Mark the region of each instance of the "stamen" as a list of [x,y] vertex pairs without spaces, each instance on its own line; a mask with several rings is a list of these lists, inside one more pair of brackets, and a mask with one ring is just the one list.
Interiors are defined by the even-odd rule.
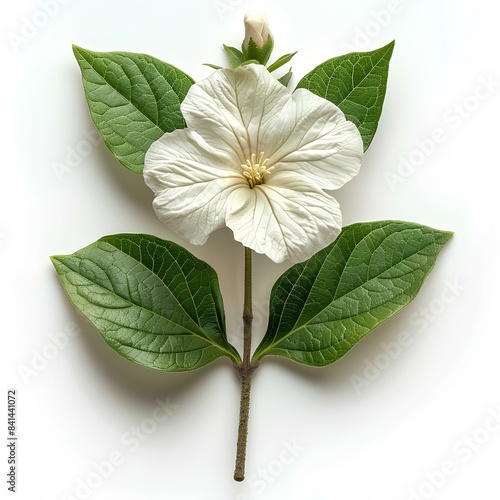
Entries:
[[275,168],[269,166],[269,158],[265,158],[265,152],[260,152],[258,159],[255,153],[252,153],[250,159],[247,159],[245,164],[241,165],[243,171],[243,175],[247,180],[249,184],[250,188],[254,188],[255,186],[263,184],[265,175],[268,174],[270,175]]

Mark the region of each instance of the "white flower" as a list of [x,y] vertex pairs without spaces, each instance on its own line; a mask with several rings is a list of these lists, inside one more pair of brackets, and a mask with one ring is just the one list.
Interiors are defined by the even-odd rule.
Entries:
[[157,216],[173,230],[193,244],[203,244],[212,232],[226,225],[232,230],[237,241],[259,253],[263,253],[277,263],[289,259],[293,262],[303,261],[332,242],[341,231],[341,214],[338,202],[323,191],[339,188],[358,173],[363,153],[362,139],[355,125],[347,120],[339,108],[305,89],[299,89],[292,93],[282,85],[261,65],[250,64],[234,70],[218,70],[206,79],[192,86],[181,107],[188,128],[168,133],[152,144],[146,155],[144,173],[146,183],[156,194],[154,206]]
[[250,38],[252,38],[256,45],[261,48],[267,42],[269,35],[271,35],[270,29],[267,17],[264,12],[256,11],[249,11],[244,15],[245,37],[243,44],[244,48],[248,48]]

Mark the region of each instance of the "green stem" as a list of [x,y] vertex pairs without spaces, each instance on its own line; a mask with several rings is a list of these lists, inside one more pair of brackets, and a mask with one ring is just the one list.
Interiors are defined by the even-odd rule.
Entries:
[[245,247],[245,265],[244,288],[244,305],[243,312],[244,334],[243,360],[242,365],[237,368],[241,381],[241,392],[237,447],[234,477],[235,481],[243,481],[245,476],[245,469],[249,414],[250,400],[251,380],[252,374],[256,367],[251,364],[251,344],[253,315],[252,300],[252,253],[251,249]]
[[241,389],[240,412],[238,431],[238,436],[235,468],[234,475],[234,480],[240,482],[244,480],[245,476],[246,451],[247,443],[250,397],[251,379],[251,375],[246,376],[244,373],[241,373]]

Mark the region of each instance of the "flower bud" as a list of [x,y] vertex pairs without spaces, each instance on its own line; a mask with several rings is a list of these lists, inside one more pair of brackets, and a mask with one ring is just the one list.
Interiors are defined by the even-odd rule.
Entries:
[[267,17],[265,13],[260,11],[249,11],[244,15],[245,33],[245,38],[242,46],[247,50],[250,38],[252,39],[259,48],[262,48],[271,34]]

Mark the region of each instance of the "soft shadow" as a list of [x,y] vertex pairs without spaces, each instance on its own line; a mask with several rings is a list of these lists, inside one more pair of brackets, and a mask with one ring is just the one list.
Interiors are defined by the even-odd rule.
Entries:
[[[126,168],[115,158],[102,140],[94,146],[91,157],[86,159],[86,163],[93,168],[98,168],[100,173],[103,177],[103,181],[112,185],[116,185],[118,190],[122,191],[132,203],[134,212],[143,212],[150,218],[152,210],[151,206],[154,196],[152,192],[145,184],[142,175],[136,174]],[[86,100],[82,91],[79,101],[74,103],[82,129],[88,131],[97,130],[91,118]],[[72,78],[75,82],[76,88],[81,85],[81,78],[80,73],[72,69]]]
[[[152,400],[162,396],[169,396],[175,399],[176,394],[184,394],[197,389],[201,384],[205,384],[223,370],[232,370],[231,363],[228,358],[221,358],[206,366],[194,371],[178,373],[164,372],[138,365],[126,359],[114,351],[104,340],[94,325],[73,307],[62,289],[60,300],[65,303],[67,317],[77,325],[81,331],[79,336],[80,342],[79,346],[86,350],[85,354],[90,361],[92,371],[97,373],[100,379],[105,383],[111,385],[113,392],[122,394],[125,399],[133,400],[141,405],[150,406]],[[239,386],[236,374],[233,374],[235,387]],[[61,287],[58,279],[55,275],[54,280],[59,288]]]
[[[117,186],[117,189],[123,192],[132,205],[132,210],[136,213],[141,212],[145,214],[145,217],[153,217],[152,204],[154,197],[153,192],[147,187],[142,176],[134,173],[129,170],[120,163],[107,148],[102,142],[96,149],[94,153],[94,162],[98,165],[105,182]],[[91,121],[88,126],[94,126]]]
[[366,366],[365,362],[368,360],[372,362],[376,356],[383,352],[381,344],[388,344],[392,342],[398,342],[398,336],[402,331],[407,331],[412,335],[408,327],[408,323],[410,312],[406,313],[403,311],[396,316],[367,335],[340,359],[332,364],[322,367],[314,367],[303,365],[288,359],[275,356],[264,357],[264,364],[272,363],[282,369],[330,392],[334,388],[343,389],[347,387],[352,390],[350,378],[353,374],[362,377]]

